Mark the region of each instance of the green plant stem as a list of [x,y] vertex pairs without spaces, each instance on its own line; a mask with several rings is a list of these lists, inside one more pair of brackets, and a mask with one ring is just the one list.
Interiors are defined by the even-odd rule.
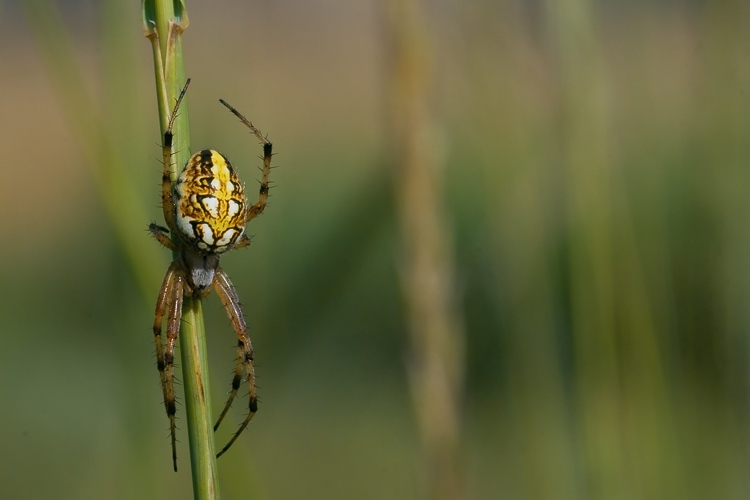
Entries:
[[[194,496],[196,500],[219,500],[219,495],[210,401],[204,323],[200,299],[186,298],[183,307],[183,314],[179,340],[181,356]],[[166,129],[169,114],[186,80],[182,53],[181,36],[188,23],[187,12],[182,0],[143,0],[143,18],[145,35],[151,40],[153,48],[160,126],[162,137]],[[190,141],[187,99],[184,99],[173,126],[174,142],[174,161],[170,168],[172,183],[176,180],[179,167],[186,164],[190,153]]]
[[184,301],[182,326],[180,334],[181,355],[187,420],[194,495],[195,500],[219,498],[214,441],[213,422],[211,414],[210,387],[206,352],[205,333],[201,299],[188,299]]
[[149,239],[144,237],[144,223],[148,221],[148,215],[142,204],[138,192],[129,175],[123,158],[117,154],[107,121],[98,113],[96,103],[89,92],[81,69],[76,59],[74,48],[57,6],[49,0],[29,0],[19,3],[42,55],[48,72],[59,95],[59,101],[68,119],[77,142],[95,181],[107,214],[113,225],[115,234],[133,273],[139,288],[145,296],[151,296],[161,281],[159,273],[163,272],[164,261],[159,256],[164,254]]

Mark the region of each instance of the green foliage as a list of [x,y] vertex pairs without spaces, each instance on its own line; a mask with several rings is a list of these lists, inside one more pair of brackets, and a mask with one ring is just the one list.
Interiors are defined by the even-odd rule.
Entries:
[[[589,32],[584,39],[560,41],[571,29],[547,7],[534,10],[522,2],[455,3],[440,27],[439,108],[444,119],[446,174],[468,346],[463,465],[473,498],[584,499],[747,498],[749,227],[750,44],[745,1],[696,4],[589,2]],[[415,498],[419,489],[418,446],[404,368],[405,328],[397,276],[398,248],[389,178],[384,169],[383,114],[378,31],[357,3],[286,7],[235,2],[230,15],[216,4],[191,6],[191,126],[196,143],[228,153],[250,187],[257,147],[215,101],[222,96],[263,125],[278,152],[270,207],[253,225],[253,245],[225,261],[244,302],[257,354],[260,409],[247,433],[219,462],[223,493],[230,498]],[[144,47],[140,32],[82,29],[76,11],[61,19],[69,28],[50,39],[62,50],[65,36],[85,76],[82,83],[66,84],[57,78],[55,57],[40,49],[47,77],[31,71],[22,83],[36,90],[39,101],[12,106],[20,85],[3,72],[1,106],[19,122],[33,108],[33,141],[7,125],[3,135],[23,146],[26,163],[45,172],[37,210],[16,193],[3,192],[9,206],[23,207],[22,223],[1,227],[26,243],[3,245],[0,271],[13,286],[0,301],[4,345],[0,353],[1,421],[0,498],[181,498],[190,495],[186,472],[172,474],[150,335],[152,302],[168,260],[143,230],[149,218],[158,219],[159,136],[148,50],[128,55],[128,47]],[[71,144],[70,127],[93,110],[121,165],[127,165],[143,214],[122,218],[136,229],[124,239],[104,197],[91,196],[99,177],[76,169],[80,161],[98,168],[111,160],[94,154],[94,139]],[[221,307],[209,298],[205,308],[214,395],[227,390],[221,371],[232,360],[234,340]],[[137,26],[138,9],[107,1],[108,17]],[[80,85],[100,90],[89,104],[67,95]],[[576,104],[598,89],[604,104],[592,110]],[[21,37],[16,45],[0,44],[8,58],[31,42]],[[105,37],[102,58],[86,52]],[[44,95],[51,79],[58,100]],[[53,214],[67,200],[66,218]],[[67,121],[56,116],[60,102]]]

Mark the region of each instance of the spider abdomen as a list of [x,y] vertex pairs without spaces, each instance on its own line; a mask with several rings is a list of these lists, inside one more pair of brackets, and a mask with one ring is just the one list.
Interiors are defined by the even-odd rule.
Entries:
[[213,150],[203,150],[193,155],[185,166],[173,188],[176,227],[182,240],[200,253],[222,253],[232,248],[243,236],[246,220],[246,198],[242,184],[230,163],[221,153]]

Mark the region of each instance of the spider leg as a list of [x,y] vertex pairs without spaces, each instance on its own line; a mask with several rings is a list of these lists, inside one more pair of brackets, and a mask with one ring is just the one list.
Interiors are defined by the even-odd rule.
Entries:
[[263,161],[262,176],[260,185],[258,202],[253,205],[248,207],[246,213],[246,223],[262,213],[266,205],[269,193],[269,177],[271,169],[272,149],[272,143],[246,118],[224,100],[220,98],[220,102],[232,112],[244,124],[253,132],[263,145]]
[[176,440],[176,409],[174,385],[174,356],[175,346],[179,333],[181,321],[185,279],[180,270],[179,265],[176,261],[169,267],[174,275],[170,301],[168,310],[167,333],[164,349],[164,393],[165,405],[170,424],[170,432],[174,470],[177,471]]
[[253,359],[253,348],[247,330],[247,326],[241,308],[240,302],[234,287],[226,274],[221,268],[217,268],[213,282],[214,288],[228,314],[238,338],[238,357],[232,384],[232,391],[215,426],[215,430],[223,418],[236,395],[241,382],[241,366],[244,365],[249,388],[249,402],[248,406],[249,412],[245,419],[228,443],[217,455],[217,458],[227,451],[250,422],[257,410],[257,398],[255,382]]
[[244,248],[250,245],[251,241],[251,238],[245,234],[244,234],[237,244],[232,248],[235,249],[239,249]]
[[185,85],[176,101],[175,106],[170,116],[167,129],[164,134],[163,143],[163,165],[162,188],[162,204],[164,217],[170,229],[174,232],[175,208],[172,196],[172,185],[171,170],[172,164],[173,128],[179,107],[186,93],[188,87],[191,79],[187,79]]
[[165,313],[172,305],[174,296],[175,272],[171,266],[166,273],[157,301],[153,329],[156,350],[157,366],[159,373],[163,393],[165,408],[168,414],[168,400],[166,386],[165,365],[164,350],[162,336],[162,321]]
[[174,252],[178,251],[177,247],[167,234],[169,230],[158,225],[152,222],[149,226],[149,230],[154,238],[161,244],[168,249]]
[[225,405],[214,426],[214,432],[218,429],[221,423],[228,412],[241,384],[242,378],[244,343],[240,340],[238,340],[236,361],[234,374],[232,379],[230,395]]
[[[162,387],[165,409],[170,422],[170,433],[174,468],[176,472],[176,442],[175,431],[176,427],[175,418],[176,411],[173,370],[174,358],[174,348],[180,325],[184,282],[184,278],[180,274],[179,263],[173,262],[170,266],[165,276],[157,301],[153,330],[156,347],[157,366]],[[168,314],[166,344],[162,343],[162,321],[166,312]]]

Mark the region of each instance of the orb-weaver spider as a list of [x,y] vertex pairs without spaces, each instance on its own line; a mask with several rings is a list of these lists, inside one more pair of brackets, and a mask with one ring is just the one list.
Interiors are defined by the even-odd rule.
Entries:
[[[164,278],[157,301],[153,329],[156,346],[156,354],[166,412],[169,419],[174,470],[177,471],[175,427],[174,353],[181,322],[183,297],[202,299],[208,295],[212,285],[227,312],[238,339],[236,364],[229,397],[214,427],[215,431],[228,411],[241,385],[243,368],[249,385],[249,413],[228,443],[216,456],[223,455],[248,425],[257,410],[257,401],[253,361],[253,350],[238,296],[228,276],[219,265],[220,256],[230,250],[244,247],[250,244],[250,239],[245,233],[245,224],[263,212],[268,198],[272,151],[272,144],[254,125],[224,100],[219,100],[250,129],[263,145],[263,163],[258,202],[248,205],[243,186],[228,159],[215,150],[203,150],[192,155],[173,186],[169,175],[172,158],[173,125],[181,102],[190,83],[188,79],[171,113],[163,140],[162,206],[167,228],[151,223],[148,229],[158,242],[174,252],[175,256]],[[162,320],[167,313],[166,342],[162,338]]]

